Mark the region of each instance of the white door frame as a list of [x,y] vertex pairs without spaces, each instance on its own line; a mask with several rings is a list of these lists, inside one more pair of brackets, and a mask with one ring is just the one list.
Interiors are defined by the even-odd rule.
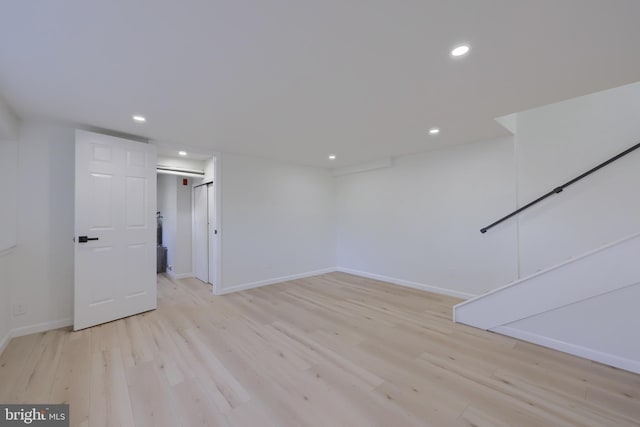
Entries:
[[[216,225],[218,225],[216,207],[217,203],[216,198],[216,187],[215,182],[211,184],[208,184],[206,189],[207,193],[207,212],[208,216],[207,220],[208,224],[207,235],[208,257],[208,282],[213,284],[217,283],[218,278],[217,275],[212,275],[212,269],[217,273],[217,255],[219,250],[218,239],[219,232]],[[213,214],[214,220],[211,224],[209,220]],[[213,204],[213,210],[211,208]]]
[[[215,204],[215,223],[213,227],[217,231],[217,246],[214,255],[214,259],[208,258],[209,265],[214,264],[215,272],[215,283],[212,283],[212,291],[214,295],[220,295],[222,287],[221,285],[222,275],[222,240],[223,236],[222,229],[222,214],[221,203],[222,199],[221,180],[221,153],[215,152],[212,156],[214,160],[214,175],[212,185],[214,186]],[[192,188],[192,222],[195,222],[195,202],[194,191]],[[195,240],[192,234],[192,269],[195,274],[195,267],[194,244]],[[191,228],[193,233],[194,227]],[[212,182],[208,180],[204,182]]]
[[194,276],[198,279],[206,283],[210,282],[209,241],[209,233],[210,227],[208,213],[208,184],[200,184],[191,187],[192,209],[192,243],[191,247],[192,257],[192,271]]
[[222,154],[218,152],[213,154],[214,164],[214,177],[215,211],[215,218],[216,222],[215,227],[218,231],[217,244],[215,256],[216,282],[212,287],[213,295],[220,295],[222,291],[222,259],[223,237],[222,204]]
[[214,259],[212,260],[209,257],[209,268],[210,270],[212,261],[216,273],[215,283],[212,283],[212,290],[214,295],[220,295],[222,288],[222,241],[223,237],[222,224],[222,153],[218,152],[214,152],[212,156],[213,158],[213,171],[214,173],[213,182],[215,198],[215,220],[214,229],[218,230],[217,244]]
[[[201,147],[193,147],[182,144],[178,144],[154,141],[152,144],[158,147],[173,150],[176,152],[183,150],[190,152],[210,155],[214,160],[214,175],[213,179],[215,187],[215,208],[216,228],[218,231],[218,241],[216,258],[215,262],[216,276],[215,284],[211,287],[214,295],[220,295],[222,287],[222,259],[223,237],[222,200],[222,153],[217,151],[204,149]],[[192,222],[193,220],[193,197],[192,199]],[[193,270],[193,253],[192,255],[192,272]],[[193,236],[192,238],[192,249],[193,247]]]

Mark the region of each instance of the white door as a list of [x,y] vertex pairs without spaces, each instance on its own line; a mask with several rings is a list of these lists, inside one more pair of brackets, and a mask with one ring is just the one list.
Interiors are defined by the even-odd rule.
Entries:
[[209,281],[208,256],[208,226],[207,185],[201,185],[194,188],[193,193],[194,222],[193,231],[193,239],[194,275],[200,280],[206,283]]
[[217,226],[215,201],[216,203],[215,187],[213,183],[207,185],[207,191],[208,201],[207,205],[208,209],[208,238],[209,256],[208,263],[209,267],[208,282],[212,284],[216,284],[217,277],[217,252],[218,248],[217,244],[218,240],[218,231]]
[[74,331],[157,308],[156,265],[156,148],[151,145],[84,131],[76,131],[75,176],[75,268]]

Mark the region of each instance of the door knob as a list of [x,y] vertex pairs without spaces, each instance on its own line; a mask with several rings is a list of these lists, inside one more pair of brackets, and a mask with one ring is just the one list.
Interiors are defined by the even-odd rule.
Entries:
[[89,238],[88,236],[79,236],[78,238],[78,242],[81,243],[86,243],[89,241],[96,241],[100,239],[97,237],[93,237]]

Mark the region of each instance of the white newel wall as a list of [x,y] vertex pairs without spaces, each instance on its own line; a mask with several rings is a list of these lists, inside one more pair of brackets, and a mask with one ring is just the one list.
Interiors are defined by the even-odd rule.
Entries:
[[[640,141],[640,83],[631,85],[570,100],[517,114],[517,136],[519,199],[521,205],[571,179]],[[640,178],[640,149],[600,170],[555,196],[525,212],[520,217],[520,253],[522,276],[527,275],[626,236],[640,231],[640,197],[637,197]]]

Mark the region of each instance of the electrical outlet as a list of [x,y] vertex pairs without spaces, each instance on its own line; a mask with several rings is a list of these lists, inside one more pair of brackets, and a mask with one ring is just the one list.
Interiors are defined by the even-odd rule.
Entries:
[[18,316],[26,314],[27,310],[27,308],[25,304],[21,304],[18,303],[14,304],[13,305],[13,312],[14,316]]

